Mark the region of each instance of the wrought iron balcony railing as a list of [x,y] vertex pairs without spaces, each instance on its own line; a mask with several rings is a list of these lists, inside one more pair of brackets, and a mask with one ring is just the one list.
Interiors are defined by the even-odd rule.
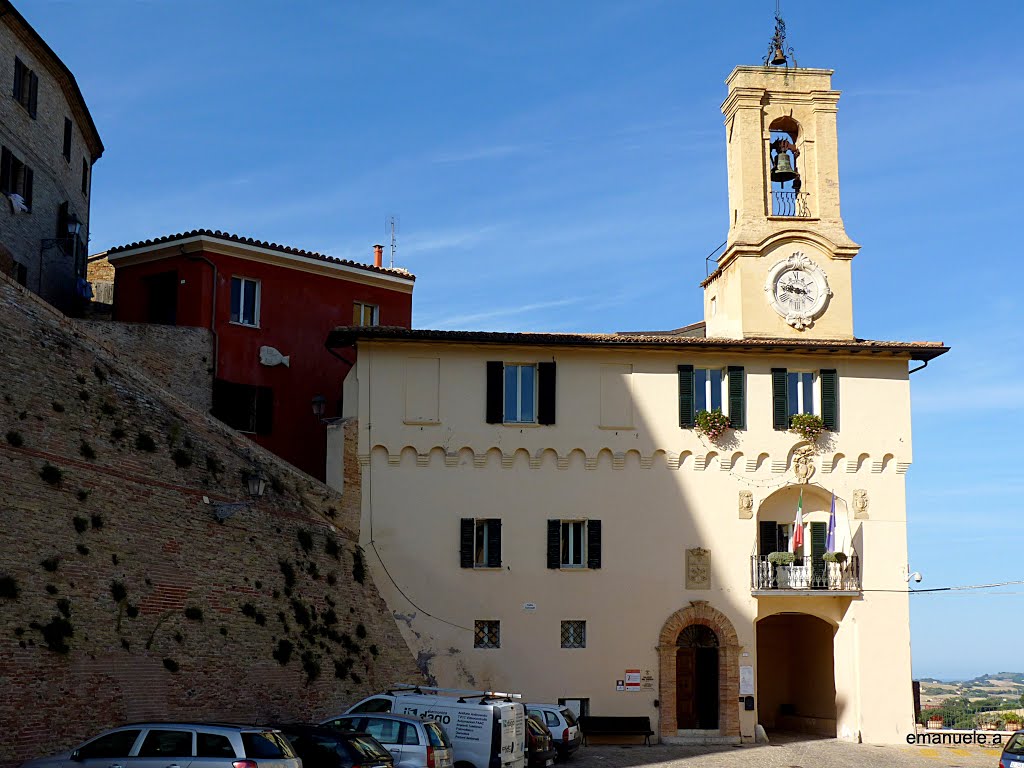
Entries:
[[752,555],[751,560],[751,590],[756,591],[777,590],[783,592],[816,590],[850,592],[861,592],[861,586],[858,555],[853,554],[843,562],[830,562],[819,559],[807,557],[799,559],[791,566],[777,566],[770,563],[767,555]]
[[772,190],[772,215],[784,217],[810,217],[807,194],[793,190]]

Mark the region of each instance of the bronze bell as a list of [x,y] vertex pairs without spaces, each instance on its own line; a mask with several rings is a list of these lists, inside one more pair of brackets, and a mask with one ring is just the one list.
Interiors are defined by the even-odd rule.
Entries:
[[783,50],[780,46],[775,46],[775,49],[771,59],[771,65],[779,66],[787,64],[787,58]]
[[797,178],[799,174],[793,167],[789,153],[784,151],[781,151],[776,153],[772,166],[770,175],[772,181],[783,183]]

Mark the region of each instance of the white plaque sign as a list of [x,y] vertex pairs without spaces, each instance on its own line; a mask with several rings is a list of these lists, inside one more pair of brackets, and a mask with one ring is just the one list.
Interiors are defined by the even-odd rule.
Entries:
[[739,691],[740,695],[754,695],[754,683],[753,666],[741,665],[739,668]]

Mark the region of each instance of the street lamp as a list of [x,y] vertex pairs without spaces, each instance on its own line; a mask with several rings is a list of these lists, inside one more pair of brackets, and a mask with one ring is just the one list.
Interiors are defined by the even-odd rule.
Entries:
[[262,472],[258,468],[246,475],[246,480],[250,496],[257,498],[262,497],[264,493],[266,485],[266,480]]

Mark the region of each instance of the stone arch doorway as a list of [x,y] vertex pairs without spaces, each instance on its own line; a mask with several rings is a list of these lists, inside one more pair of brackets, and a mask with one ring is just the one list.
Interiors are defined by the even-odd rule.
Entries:
[[767,731],[801,733],[835,737],[837,733],[837,710],[834,665],[834,638],[836,627],[823,619],[807,613],[777,613],[761,619],[756,623],[758,721]]
[[[738,685],[739,642],[734,627],[727,617],[705,601],[693,601],[689,606],[672,614],[664,624],[659,637],[659,696],[660,706],[659,733],[662,738],[679,736],[681,731],[693,730],[704,731],[716,736],[739,738]],[[687,701],[692,701],[694,711],[680,713],[679,706],[681,700],[685,707]],[[688,676],[693,691],[682,689]],[[686,667],[690,663],[685,658],[692,653],[693,671]],[[693,724],[687,728],[679,723]]]
[[681,630],[677,639],[676,668],[676,704],[677,726],[678,730],[717,730],[719,726],[718,680],[719,664],[719,643],[717,635],[708,626],[693,624]]

